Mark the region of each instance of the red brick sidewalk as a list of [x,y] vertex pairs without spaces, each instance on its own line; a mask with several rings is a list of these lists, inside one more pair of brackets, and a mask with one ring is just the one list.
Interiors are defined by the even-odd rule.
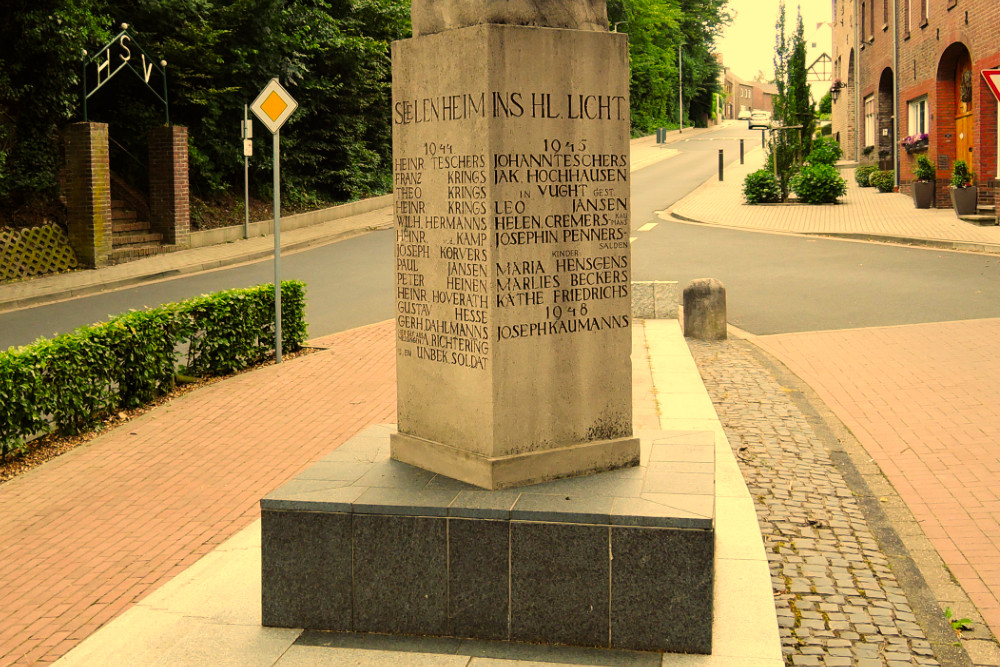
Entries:
[[867,329],[765,336],[754,339],[760,346],[784,362],[796,374],[814,388],[825,403],[858,438],[909,507],[929,539],[990,626],[995,636],[1000,636],[1000,398],[1000,357],[997,353],[1000,319],[979,320]]
[[0,587],[3,613],[0,617],[0,665],[51,663],[112,618],[180,572],[259,516],[258,499],[369,424],[395,422],[394,327],[390,321],[313,341],[331,349],[224,381],[180,398],[0,487]]

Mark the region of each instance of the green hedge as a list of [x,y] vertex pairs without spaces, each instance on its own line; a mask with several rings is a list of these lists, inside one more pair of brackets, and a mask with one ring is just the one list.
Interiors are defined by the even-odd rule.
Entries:
[[835,167],[829,164],[818,163],[805,166],[791,181],[791,187],[801,202],[813,204],[835,203],[837,199],[846,193],[847,184]]
[[[229,290],[147,310],[127,312],[103,323],[80,328],[72,332],[0,353],[0,457],[25,447],[29,439],[52,430],[67,435],[90,428],[116,409],[140,407],[173,388],[180,347],[188,346],[185,374],[210,376],[231,373],[261,362],[271,356],[274,348],[274,285],[263,285],[251,288]],[[305,308],[305,284],[299,281],[282,282],[282,349],[290,352],[300,349],[306,337]]]
[[781,198],[780,186],[775,175],[766,169],[762,169],[748,174],[745,179],[742,191],[747,204],[770,203],[780,202]]
[[874,184],[869,181],[872,175],[879,171],[878,167],[874,165],[863,165],[857,167],[855,171],[855,180],[860,187],[873,187]]

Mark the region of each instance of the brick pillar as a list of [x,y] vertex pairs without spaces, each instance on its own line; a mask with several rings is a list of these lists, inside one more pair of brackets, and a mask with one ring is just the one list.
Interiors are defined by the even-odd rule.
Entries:
[[70,242],[80,262],[87,267],[94,268],[106,266],[112,243],[112,234],[108,124],[84,122],[71,124],[66,131],[67,194],[66,199]]
[[150,220],[152,229],[163,234],[165,243],[186,247],[190,241],[190,217],[189,194],[187,128],[179,126],[161,126],[150,131],[148,139],[149,154]]

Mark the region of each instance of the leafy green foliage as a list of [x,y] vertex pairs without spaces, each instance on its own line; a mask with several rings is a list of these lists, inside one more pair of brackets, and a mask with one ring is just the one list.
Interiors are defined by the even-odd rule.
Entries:
[[962,160],[956,160],[953,165],[951,180],[952,187],[959,188],[965,188],[971,186],[974,178],[974,174],[969,168],[967,163]]
[[[35,435],[52,430],[69,435],[89,428],[116,409],[140,407],[173,388],[179,347],[188,343],[188,374],[216,375],[236,371],[267,359],[274,347],[274,285],[263,285],[249,289],[231,290],[149,310],[128,312],[108,321],[0,353],[0,400],[5,408],[0,413],[0,457],[23,447]],[[290,352],[300,349],[306,337],[305,308],[305,285],[298,281],[282,282],[282,348]]]
[[720,66],[713,53],[715,40],[731,19],[726,8],[726,0],[610,0],[607,5],[610,24],[621,23],[619,30],[629,33],[631,118],[633,135],[637,136],[651,133],[658,127],[677,128],[679,119],[678,106],[680,102],[679,89],[678,53],[681,57],[680,78],[683,84],[684,125],[699,124],[712,115],[712,94],[719,92],[718,78]]
[[950,607],[945,607],[945,616],[952,628],[957,634],[964,630],[972,630],[972,621],[968,618],[956,618],[953,611]]
[[879,171],[878,167],[874,165],[863,165],[857,167],[855,170],[855,180],[860,187],[870,187],[875,185],[870,180],[872,175]]
[[839,161],[842,156],[842,149],[837,141],[831,139],[815,138],[812,143],[812,147],[811,151],[807,157],[806,162],[812,165],[834,165]]
[[747,204],[770,203],[780,202],[781,198],[780,186],[774,174],[766,169],[762,169],[751,173],[746,176],[743,187],[743,194]]
[[818,113],[827,117],[832,113],[832,95],[830,91],[827,91],[818,103]]
[[785,34],[785,5],[781,2],[776,26],[776,40],[774,60],[775,83],[778,91],[774,99],[774,117],[778,124],[788,129],[775,133],[769,144],[769,150],[775,163],[783,201],[787,196],[791,179],[810,152],[815,126],[815,110],[810,98],[810,91],[807,79],[806,51],[803,20],[800,12],[797,18],[795,31],[790,38]]
[[879,192],[884,193],[894,192],[895,184],[895,175],[893,171],[889,170],[876,170],[869,176],[869,184],[877,188]]
[[936,170],[931,160],[925,155],[922,154],[917,156],[915,168],[915,175],[918,181],[930,181],[936,179]]
[[[206,199],[242,184],[243,163],[238,128],[244,110],[270,78],[277,76],[301,105],[282,131],[282,187],[318,202],[354,199],[385,190],[391,182],[390,43],[409,34],[409,2],[397,0],[159,0],[139,3],[120,0],[46,0],[42,3],[8,0],[0,11],[0,184],[0,205],[15,207],[32,198],[55,200],[59,160],[59,132],[67,123],[82,120],[81,52],[85,49],[93,56],[127,22],[137,44],[155,59],[166,59],[171,123],[188,126],[192,192]],[[112,169],[140,190],[145,189],[147,131],[166,122],[163,105],[136,75],[124,70],[109,80],[88,102],[88,119],[110,124]],[[257,131],[250,172],[252,192],[265,199],[271,195],[270,133]],[[155,74],[149,83],[159,89],[163,82]]]
[[815,163],[804,166],[791,181],[791,187],[801,202],[813,204],[835,203],[837,199],[846,193],[847,183],[840,175],[839,171],[832,165],[823,163]]

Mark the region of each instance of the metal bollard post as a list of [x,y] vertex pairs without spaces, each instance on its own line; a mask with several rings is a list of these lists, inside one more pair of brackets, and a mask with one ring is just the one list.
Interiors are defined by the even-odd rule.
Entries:
[[744,164],[744,139],[740,139],[740,165]]
[[724,154],[723,149],[719,149],[718,154],[718,180],[723,182],[724,162]]
[[761,129],[761,148],[764,149],[766,148],[765,137],[765,130]]

